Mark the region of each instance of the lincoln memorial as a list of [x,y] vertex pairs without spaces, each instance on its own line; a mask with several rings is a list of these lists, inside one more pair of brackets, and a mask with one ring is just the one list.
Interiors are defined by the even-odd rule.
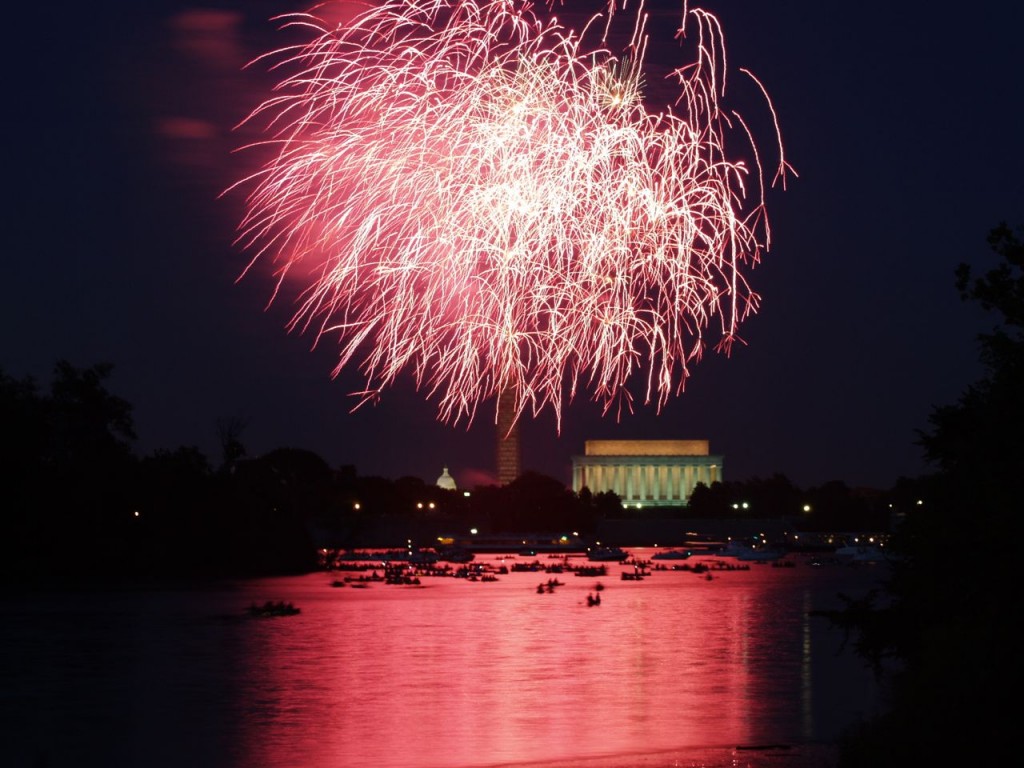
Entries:
[[577,494],[585,486],[593,493],[612,491],[619,496],[624,506],[684,506],[697,483],[702,482],[707,486],[722,480],[722,456],[710,455],[708,440],[590,440],[585,442],[585,455],[572,457],[572,488]]

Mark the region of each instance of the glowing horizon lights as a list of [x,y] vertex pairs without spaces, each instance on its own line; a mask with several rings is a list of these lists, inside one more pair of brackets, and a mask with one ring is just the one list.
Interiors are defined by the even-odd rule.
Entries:
[[[607,50],[616,0],[578,31],[541,17],[524,0],[392,0],[337,25],[308,13],[283,16],[284,26],[308,33],[310,41],[266,55],[286,72],[273,95],[246,119],[265,121],[267,164],[237,185],[249,189],[238,241],[259,260],[272,259],[278,279],[272,302],[289,276],[303,286],[289,329],[338,338],[340,353],[334,376],[356,359],[367,384],[356,407],[375,398],[407,370],[428,399],[437,398],[439,420],[472,422],[479,404],[506,391],[514,395],[514,419],[552,407],[559,427],[564,406],[584,389],[607,410],[615,403],[633,405],[629,385],[642,380],[645,402],[661,405],[684,388],[690,365],[705,351],[705,332],[714,322],[722,333],[715,346],[727,354],[742,321],[760,302],[744,275],[770,246],[763,171],[751,131],[739,113],[724,110],[724,48],[718,20],[703,10],[682,8],[696,29],[696,60],[674,71],[679,100],[654,113],[642,103],[647,16],[640,5],[625,56]],[[726,156],[725,136],[738,131],[753,156],[752,165]],[[791,170],[784,159],[777,124],[778,180]]]

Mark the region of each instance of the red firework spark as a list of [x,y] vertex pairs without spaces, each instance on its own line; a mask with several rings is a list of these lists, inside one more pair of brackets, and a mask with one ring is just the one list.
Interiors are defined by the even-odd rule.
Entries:
[[[675,103],[653,112],[643,101],[647,17],[641,4],[624,55],[614,55],[607,45],[617,0],[577,30],[539,16],[525,0],[395,0],[333,25],[314,12],[284,16],[284,26],[307,32],[307,42],[266,55],[285,73],[273,95],[246,119],[263,122],[272,159],[238,185],[249,189],[239,242],[259,259],[273,259],[280,282],[297,274],[304,286],[290,328],[339,339],[337,374],[356,358],[367,385],[361,405],[409,371],[428,399],[437,399],[442,422],[472,421],[479,404],[505,391],[514,393],[515,418],[551,407],[559,424],[564,406],[582,389],[608,407],[631,399],[629,386],[640,380],[646,401],[661,405],[683,387],[712,327],[725,353],[759,300],[744,275],[770,246],[763,168],[750,131],[740,114],[725,109],[725,53],[718,19],[684,3],[681,19],[693,23],[696,59],[672,72],[680,93]],[[752,150],[753,166],[726,156],[725,137],[737,131]],[[779,161],[775,181],[790,173],[775,123]]]

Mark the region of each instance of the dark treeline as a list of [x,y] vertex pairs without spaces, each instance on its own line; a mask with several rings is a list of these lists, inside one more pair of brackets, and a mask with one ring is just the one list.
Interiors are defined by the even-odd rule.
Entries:
[[105,388],[113,367],[105,362],[82,370],[60,360],[46,392],[31,378],[16,380],[0,371],[0,413],[6,428],[3,450],[7,470],[4,557],[0,558],[0,574],[7,583],[79,583],[99,580],[136,582],[164,578],[274,575],[307,572],[317,567],[316,546],[351,547],[367,545],[385,524],[446,532],[474,527],[482,531],[593,530],[596,521],[622,508],[615,494],[575,494],[550,477],[528,472],[506,487],[478,487],[469,495],[408,477],[392,479],[358,475],[354,467],[331,468],[321,457],[305,449],[283,448],[249,458],[241,438],[245,426],[233,421],[218,426],[223,452],[216,467],[196,447],[186,446],[138,457],[131,448],[135,437],[131,405]]
[[183,576],[196,578],[300,573],[316,568],[316,546],[363,547],[385,521],[396,531],[404,524],[443,533],[478,529],[481,533],[550,531],[592,534],[601,520],[632,515],[707,518],[788,518],[807,529],[886,530],[891,510],[905,505],[916,491],[903,482],[886,494],[853,491],[839,481],[803,492],[783,476],[698,486],[688,507],[674,510],[624,510],[615,493],[574,492],[553,478],[530,471],[506,486],[475,487],[468,493],[443,489],[413,477],[393,479],[359,475],[354,467],[332,468],[314,452],[284,447],[258,457],[249,457],[243,442],[244,424],[230,421],[217,425],[222,451],[215,466],[197,447],[184,446],[139,457],[133,449],[135,436],[131,404],[107,390],[112,365],[106,362],[81,369],[59,360],[46,390],[31,378],[17,380],[0,371],[0,414],[6,427],[3,448],[6,469],[5,557],[0,558],[0,572],[6,582],[109,580],[134,581]]
[[[764,519],[788,521],[795,531],[861,531],[884,532],[912,505],[920,499],[920,483],[916,480],[901,478],[888,490],[852,488],[838,479],[806,490],[794,485],[784,474],[778,473],[766,478],[755,477],[749,480],[717,482],[709,486],[699,483],[692,493],[687,506],[675,511],[677,515],[691,519]],[[641,509],[631,511],[634,517],[650,513]]]

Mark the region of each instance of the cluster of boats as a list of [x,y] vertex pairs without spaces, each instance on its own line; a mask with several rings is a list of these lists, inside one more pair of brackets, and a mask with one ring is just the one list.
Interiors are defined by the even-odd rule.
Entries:
[[[474,561],[474,553],[458,548],[424,550],[410,547],[404,550],[335,552],[323,562],[327,570],[362,570],[374,568],[372,574],[334,580],[332,586],[365,587],[376,581],[392,584],[420,585],[420,576],[448,576],[475,581],[497,581],[499,575],[516,571],[539,570],[551,573],[574,572],[576,576],[602,577],[608,574],[606,563],[632,564],[635,571],[621,573],[622,580],[641,580],[649,575],[649,569],[682,569],[704,574],[710,580],[712,570],[746,570],[750,561],[768,562],[776,566],[793,566],[785,548],[762,541],[741,541],[730,540],[719,545],[697,549],[681,547],[657,550],[648,562],[635,559],[630,551],[617,546],[595,546],[586,551],[586,559],[594,564],[571,564],[568,556],[550,555],[558,561],[544,565],[538,560],[506,566]],[[882,546],[874,543],[858,543],[836,548],[830,563],[875,563],[890,559]],[[263,618],[296,615],[301,611],[291,603],[268,601],[262,605],[252,604],[247,611],[250,616]],[[562,583],[555,578],[537,587],[537,592],[551,592]],[[700,558],[693,567],[688,563],[666,565],[665,561],[686,561],[696,555],[711,556],[717,559]],[[588,596],[588,605],[599,605],[600,596]],[[724,559],[735,559],[736,564],[727,563]],[[461,566],[455,569],[450,563],[457,563]]]
[[459,547],[447,547],[435,549],[422,549],[415,546],[404,549],[374,550],[356,550],[322,551],[322,565],[326,568],[334,570],[361,569],[368,564],[383,567],[390,564],[408,564],[418,566],[428,566],[440,563],[453,563],[460,564],[471,563],[476,557],[472,551]]
[[[731,539],[717,545],[704,547],[699,550],[688,548],[675,548],[659,550],[650,556],[653,561],[685,561],[696,555],[709,555],[718,558],[732,558],[741,562],[767,562],[776,563],[784,560],[789,551],[786,547],[761,540],[740,541]],[[890,559],[889,553],[879,544],[870,543],[836,547],[833,555],[834,561],[842,563],[869,563],[884,562]],[[590,549],[587,554],[589,560],[602,561],[627,562],[631,556],[629,552],[618,547],[606,547]]]
[[[474,552],[458,546],[424,549],[409,546],[405,549],[377,551],[324,551],[324,566],[326,570],[362,570],[368,568],[427,570],[429,575],[451,575],[452,564],[473,568]],[[731,559],[742,563],[761,562],[776,564],[785,563],[789,548],[757,538],[745,540],[729,540],[707,544],[656,549],[646,567],[676,567],[692,558],[709,557]],[[597,545],[580,552],[592,565],[587,566],[571,562],[568,553],[549,553],[550,564],[543,564],[538,560],[511,564],[511,570],[532,570],[553,572],[578,571],[577,575],[605,575],[596,571],[608,563],[635,564],[632,552],[619,546]],[[837,548],[830,560],[841,563],[872,563],[888,560],[887,554],[879,544],[862,543]],[[533,549],[519,554],[536,554]]]
[[[705,550],[700,554],[711,554],[717,557],[731,557],[743,561],[768,561],[777,560],[787,555],[787,550],[781,547],[764,544],[746,543],[730,540],[719,547]],[[630,552],[618,547],[598,547],[588,551],[587,558],[593,561],[605,561],[624,562],[630,559]],[[661,561],[667,560],[678,561],[687,560],[696,553],[691,549],[674,548],[659,551],[651,555],[651,559]]]

